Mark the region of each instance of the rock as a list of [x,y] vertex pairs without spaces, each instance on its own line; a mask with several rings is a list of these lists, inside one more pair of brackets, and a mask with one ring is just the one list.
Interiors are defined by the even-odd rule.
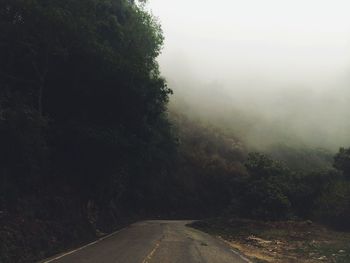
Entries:
[[310,220],[307,220],[306,223],[308,225],[312,225],[314,223]]
[[339,250],[338,253],[345,253],[345,251],[343,250]]
[[326,256],[322,256],[317,259],[319,260],[326,260],[328,258]]
[[107,234],[105,233],[104,233],[98,229],[96,229],[96,236],[100,238],[101,237],[105,236]]

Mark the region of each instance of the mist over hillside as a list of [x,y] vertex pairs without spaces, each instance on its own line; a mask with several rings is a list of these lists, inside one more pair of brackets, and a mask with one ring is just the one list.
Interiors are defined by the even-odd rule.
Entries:
[[334,152],[338,147],[349,144],[350,113],[348,103],[349,95],[345,89],[316,91],[302,86],[294,89],[279,89],[275,87],[260,90],[257,86],[251,86],[247,83],[239,82],[234,83],[238,88],[229,91],[224,85],[218,81],[205,83],[189,78],[180,72],[173,72],[169,78],[169,87],[174,90],[170,106],[172,110],[178,111],[196,119],[228,129],[234,133],[251,148],[259,149],[265,149],[276,144],[282,143],[296,147],[302,147],[325,148]]
[[251,148],[266,149],[272,145],[281,143],[297,147],[325,148],[332,151],[349,144],[350,108],[348,102],[350,98],[349,86],[350,58],[350,20],[344,11],[350,6],[346,1],[283,1],[270,0],[263,3],[257,0],[243,1],[235,1],[221,0],[213,4],[209,1],[168,1],[152,0],[149,7],[162,24],[165,37],[165,46],[159,59],[161,70],[174,94],[171,99],[171,107],[189,115],[232,130]]

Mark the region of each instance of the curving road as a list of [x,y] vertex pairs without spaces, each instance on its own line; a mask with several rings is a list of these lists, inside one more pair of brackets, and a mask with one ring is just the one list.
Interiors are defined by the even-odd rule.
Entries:
[[76,250],[42,261],[42,263],[145,263],[245,263],[249,261],[228,246],[223,242],[197,230],[185,226],[190,221],[143,221],[132,225],[106,237]]

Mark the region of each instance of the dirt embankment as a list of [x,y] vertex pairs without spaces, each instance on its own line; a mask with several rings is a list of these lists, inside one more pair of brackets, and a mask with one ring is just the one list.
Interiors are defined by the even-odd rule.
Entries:
[[314,223],[310,221],[265,222],[239,219],[227,219],[219,218],[195,222],[192,226],[216,236],[222,239],[235,249],[240,251],[255,262],[294,263],[314,263],[318,262],[341,263],[350,262],[350,233],[338,232]]

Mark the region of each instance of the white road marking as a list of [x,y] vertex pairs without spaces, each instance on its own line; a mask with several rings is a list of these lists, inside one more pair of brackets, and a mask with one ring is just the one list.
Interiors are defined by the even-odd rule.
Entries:
[[238,252],[233,249],[230,249],[231,251],[232,252],[238,256],[243,260],[249,263],[252,263],[252,261],[251,261],[247,258],[242,255]]
[[160,246],[160,242],[157,242],[156,246],[154,248],[147,256],[143,261],[142,263],[148,263],[152,258],[152,257],[159,247]]
[[46,261],[41,261],[38,263],[49,263],[57,260],[69,255],[77,252],[81,250],[91,246],[100,242],[118,233],[122,230],[124,229],[124,228],[101,238],[93,242],[79,248],[63,254],[54,258],[50,259]]
[[[86,248],[98,243],[104,240],[117,234],[125,228],[124,228],[117,231],[99,239],[86,245],[79,248],[63,254],[55,257],[51,259],[44,261],[40,261],[37,263],[50,263],[67,256],[75,253]],[[154,254],[158,249],[160,245],[161,241],[162,240],[159,240],[152,251],[151,251],[143,261],[142,263],[149,263],[149,262],[152,258]],[[230,249],[231,252],[240,257],[240,258],[248,263],[253,263],[249,259],[245,257],[241,254],[233,249]],[[203,234],[204,233],[195,229],[191,229],[198,232]],[[218,238],[221,240],[225,242],[226,243],[222,238]]]

